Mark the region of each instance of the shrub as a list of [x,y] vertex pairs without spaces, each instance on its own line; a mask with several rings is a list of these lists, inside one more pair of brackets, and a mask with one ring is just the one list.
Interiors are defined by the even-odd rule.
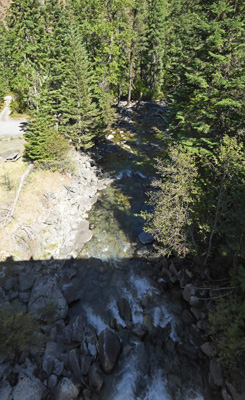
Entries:
[[33,336],[34,332],[38,327],[37,321],[34,317],[27,313],[18,310],[6,305],[2,305],[0,308],[0,324],[1,328],[0,333],[0,353],[12,352],[11,353],[24,351],[29,346],[33,343]]

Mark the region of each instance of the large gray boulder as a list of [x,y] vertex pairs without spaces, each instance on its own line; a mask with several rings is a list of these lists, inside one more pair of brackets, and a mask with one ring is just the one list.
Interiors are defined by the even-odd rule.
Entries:
[[152,234],[142,231],[139,235],[139,239],[142,244],[150,244],[154,242],[154,238]]
[[36,378],[33,375],[32,377],[26,376],[22,376],[22,378],[20,378],[18,383],[15,387],[13,391],[13,400],[19,400],[23,399],[28,400],[41,400],[43,397],[44,392],[44,388],[40,380]]
[[59,383],[55,391],[55,400],[72,400],[77,399],[79,391],[78,389],[71,380],[67,378],[63,378]]
[[68,308],[67,303],[61,291],[58,286],[55,278],[48,276],[44,276],[36,280],[34,285],[32,289],[31,296],[28,305],[28,311],[39,319],[45,321],[49,321],[50,317],[54,321],[65,318],[67,314]]
[[106,329],[101,332],[101,333],[99,337],[99,357],[102,368],[104,372],[109,373],[113,370],[115,366],[121,349],[121,345],[118,336],[114,333],[107,329]]
[[0,399],[3,400],[11,400],[12,398],[12,388],[9,383],[8,381],[5,381],[0,384]]

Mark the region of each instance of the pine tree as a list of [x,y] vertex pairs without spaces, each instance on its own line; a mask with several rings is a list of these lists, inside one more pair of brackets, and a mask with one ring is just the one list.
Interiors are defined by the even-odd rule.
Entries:
[[25,111],[26,108],[31,106],[34,97],[39,93],[42,82],[43,69],[43,62],[47,49],[44,45],[45,41],[43,39],[45,35],[44,22],[42,16],[43,5],[37,0],[25,0],[23,1],[16,1],[11,3],[6,20],[8,29],[6,35],[5,61],[8,66],[8,71],[10,84],[10,88],[17,94],[17,98],[19,105],[19,111]]
[[149,83],[152,94],[153,97],[157,97],[162,96],[163,92],[164,79],[165,67],[165,54],[166,40],[167,28],[166,17],[168,12],[167,7],[167,0],[150,0],[149,3],[148,25],[147,44],[148,49],[146,53],[147,61],[147,71],[148,75],[147,80]]
[[[204,135],[211,137],[221,137],[226,133],[230,135],[242,135],[244,128],[243,122],[244,110],[242,106],[244,99],[244,44],[244,22],[242,16],[245,10],[243,2],[238,2],[233,6],[228,0],[223,2],[215,1],[208,4],[202,3],[191,5],[189,12],[186,16],[186,23],[184,27],[176,22],[178,29],[176,33],[175,45],[168,53],[170,60],[171,85],[173,89],[171,96],[171,109],[172,129],[200,137]],[[179,43],[181,47],[175,46]]]
[[99,111],[98,99],[96,100],[96,84],[93,70],[87,56],[85,48],[82,43],[82,39],[73,21],[71,20],[68,33],[69,39],[69,45],[67,61],[65,68],[66,74],[62,85],[61,90],[65,95],[61,102],[61,117],[64,124],[62,130],[67,137],[71,138],[76,147],[86,149],[92,146],[95,138],[98,134],[101,134],[100,130],[102,129],[103,123],[102,115]]

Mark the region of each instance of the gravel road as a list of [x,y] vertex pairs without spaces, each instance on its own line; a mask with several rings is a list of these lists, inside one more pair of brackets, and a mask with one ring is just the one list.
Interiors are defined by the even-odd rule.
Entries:
[[10,111],[10,106],[12,99],[12,95],[7,95],[9,96],[5,96],[5,104],[0,114],[0,140],[3,139],[12,138],[23,137],[23,125],[26,121],[26,119],[24,118],[13,118],[10,116],[11,110]]

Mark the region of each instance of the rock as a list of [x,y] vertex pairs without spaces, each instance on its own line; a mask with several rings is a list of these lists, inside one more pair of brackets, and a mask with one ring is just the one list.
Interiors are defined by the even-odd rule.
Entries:
[[197,355],[197,351],[196,349],[193,345],[186,343],[179,342],[177,346],[177,350],[181,353],[186,355],[189,358],[193,360],[195,360],[199,357]]
[[238,393],[237,391],[232,384],[227,381],[225,382],[228,389],[232,397],[232,400],[245,400],[245,396]]
[[81,355],[80,363],[81,365],[81,371],[82,375],[87,375],[90,367],[92,363],[93,359],[93,357],[89,355]]
[[6,291],[8,291],[14,288],[15,285],[17,281],[17,279],[12,277],[8,277],[3,286]]
[[192,314],[186,309],[182,312],[182,318],[184,322],[184,323],[189,324],[191,324],[195,322],[195,320]]
[[91,240],[92,236],[93,236],[93,232],[92,231],[88,229],[88,230],[83,231],[79,231],[77,234],[76,239],[76,245],[79,246],[82,242],[82,244],[86,243]]
[[232,397],[230,396],[225,388],[222,389],[222,394],[223,400],[232,400]]
[[47,385],[49,389],[54,389],[56,387],[57,383],[57,375],[53,374],[51,376],[50,375],[48,379],[48,383]]
[[132,334],[136,336],[142,340],[143,340],[147,333],[147,328],[143,325],[140,324],[140,323],[136,323],[138,324],[135,324],[132,330]]
[[190,303],[191,297],[192,295],[193,297],[196,293],[196,290],[194,286],[191,284],[187,284],[184,289],[183,293],[183,297],[186,301]]
[[106,373],[110,373],[113,369],[115,366],[121,349],[121,345],[119,340],[116,334],[112,332],[107,329],[106,329],[101,332],[101,333],[99,337],[99,357],[101,364],[102,368]]
[[149,330],[151,330],[153,327],[153,322],[152,317],[148,314],[144,316],[143,321],[143,325]]
[[72,321],[72,340],[74,341],[81,342],[83,338],[84,334],[84,330],[83,329],[84,325],[84,321],[81,315],[79,315],[73,320]]
[[99,371],[95,364],[94,364],[89,368],[89,371],[88,375],[90,387],[98,393],[99,393],[104,383]]
[[200,347],[203,353],[210,358],[213,356],[214,352],[214,344],[211,342],[205,342],[207,343],[203,343]]
[[177,277],[178,273],[178,272],[173,262],[171,262],[169,266],[169,270],[171,274],[172,275],[176,277]]
[[132,314],[130,306],[128,300],[125,298],[121,298],[117,301],[117,305],[119,310],[119,314],[121,318],[125,321],[129,322],[132,321]]
[[69,364],[75,378],[77,382],[81,382],[81,372],[80,367],[79,365],[77,356],[76,351],[75,349],[71,349],[69,353]]
[[19,295],[19,300],[24,303],[28,303],[30,298],[30,293],[28,292],[20,292]]
[[11,400],[12,398],[12,388],[9,383],[8,381],[3,381],[0,385],[0,399],[3,400]]
[[139,239],[142,244],[150,244],[154,242],[154,236],[153,238],[152,234],[142,231],[139,235]]
[[30,300],[28,304],[28,310],[30,313],[35,315],[38,319],[46,321],[50,319],[54,321],[65,318],[67,314],[68,309],[66,301],[56,282],[55,278],[48,276],[44,276],[36,280],[34,285],[32,289]]
[[80,299],[79,295],[80,294],[76,291],[73,283],[68,283],[70,284],[65,284],[62,288],[62,292],[68,304],[69,305],[74,302]]
[[35,275],[31,273],[22,273],[19,275],[19,279],[20,291],[23,292],[32,288],[33,285],[35,280]]
[[23,399],[28,400],[41,400],[43,397],[44,392],[44,388],[40,380],[34,377],[22,376],[24,377],[20,378],[18,383],[13,390],[13,400],[19,400]]
[[61,375],[64,368],[64,363],[60,361],[57,359],[54,360],[54,364],[53,373],[58,376],[60,376]]
[[45,371],[48,376],[53,372],[55,363],[55,360],[59,358],[60,350],[59,345],[55,342],[48,342],[46,346],[45,352],[44,354],[42,366],[44,372]]
[[93,205],[97,202],[98,198],[98,196],[97,195],[93,195],[90,199],[91,205]]
[[82,393],[84,400],[91,400],[91,394],[92,394],[90,390],[88,389],[84,389]]
[[222,370],[221,366],[214,360],[213,359],[210,363],[210,373],[212,378],[215,385],[219,387],[222,387],[224,382]]
[[204,319],[202,318],[204,317],[205,319],[205,314],[199,309],[195,307],[191,307],[190,309],[191,313],[195,316],[196,320]]
[[189,303],[190,305],[195,307],[197,308],[199,307],[200,309],[203,305],[203,303],[196,295],[195,297],[194,295],[190,297]]
[[80,221],[77,229],[79,230],[77,231],[87,231],[89,228],[89,221],[85,220],[81,220],[83,221]]
[[79,392],[78,388],[75,386],[71,380],[65,377],[59,382],[59,383],[55,391],[55,400],[72,400],[77,399]]

